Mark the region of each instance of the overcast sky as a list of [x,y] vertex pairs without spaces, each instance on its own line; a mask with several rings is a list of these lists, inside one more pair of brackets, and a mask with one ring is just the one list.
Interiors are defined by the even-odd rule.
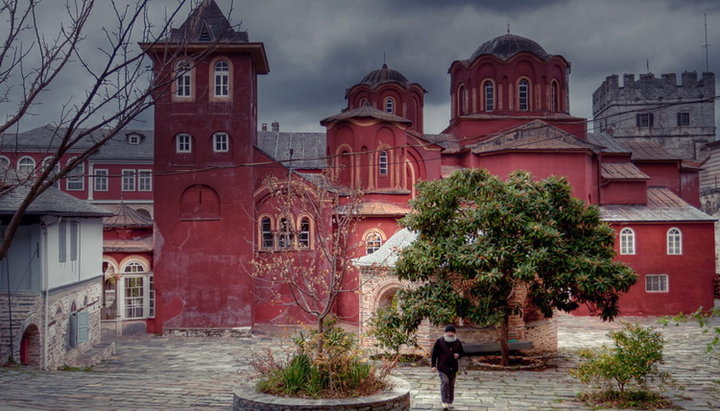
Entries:
[[[389,66],[402,72],[410,81],[420,83],[428,92],[425,98],[425,132],[441,132],[449,120],[449,77],[447,71],[452,61],[467,58],[484,42],[505,33],[509,21],[511,33],[534,39],[549,53],[562,55],[571,62],[570,89],[571,114],[591,118],[591,98],[593,92],[609,74],[644,73],[649,60],[650,71],[658,75],[670,72],[705,71],[703,12],[708,12],[708,37],[710,46],[710,71],[717,71],[720,60],[720,2],[708,0],[547,0],[490,0],[486,1],[432,0],[217,0],[218,5],[227,12],[232,4],[231,23],[242,23],[241,28],[249,32],[250,40],[264,42],[270,65],[270,74],[259,78],[259,123],[278,121],[284,131],[321,131],[319,120],[338,112],[345,106],[344,94],[346,89],[383,64],[383,53]],[[67,87],[77,88],[82,81],[68,76],[65,82],[56,85],[44,97],[46,104],[33,110],[40,115],[22,123],[23,130],[49,121],[52,117],[53,99],[68,93]],[[172,7],[178,0],[152,0],[153,13],[159,16],[166,6]],[[98,1],[94,25],[102,21],[104,1]],[[54,17],[53,2],[46,0],[45,19]],[[84,47],[93,48],[92,35]]]

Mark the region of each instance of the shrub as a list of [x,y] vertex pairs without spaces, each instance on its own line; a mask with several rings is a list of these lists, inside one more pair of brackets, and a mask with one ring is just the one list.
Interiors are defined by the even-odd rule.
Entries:
[[386,388],[385,378],[386,373],[378,372],[374,367],[363,361],[363,356],[357,345],[354,335],[343,330],[332,319],[324,328],[323,332],[312,331],[308,333],[301,333],[291,339],[296,348],[295,352],[284,362],[275,360],[271,352],[267,351],[258,357],[254,357],[251,365],[263,376],[257,385],[258,391],[274,395],[317,398],[340,398],[373,394]]
[[412,346],[416,346],[416,336],[412,327],[407,327],[404,323],[401,315],[397,309],[397,303],[395,298],[388,307],[378,308],[372,315],[369,321],[369,326],[368,335],[376,340],[376,346],[391,351],[398,357],[402,345]]
[[664,344],[664,340],[661,333],[652,328],[645,328],[635,324],[626,324],[623,330],[611,331],[609,335],[615,346],[611,348],[604,344],[599,350],[583,350],[578,353],[583,360],[577,369],[571,370],[571,374],[584,383],[598,382],[602,384],[606,392],[613,391],[607,389],[609,385],[614,385],[621,394],[628,386],[633,384],[645,391],[647,382],[657,379],[664,383],[670,377],[669,373],[661,372],[657,366],[663,362],[662,352]]

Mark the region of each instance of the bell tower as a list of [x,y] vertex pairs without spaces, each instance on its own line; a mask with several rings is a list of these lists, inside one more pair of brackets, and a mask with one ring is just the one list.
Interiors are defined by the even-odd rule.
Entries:
[[263,43],[248,41],[248,33],[234,28],[213,0],[204,0],[178,29],[173,29],[165,42],[140,44],[152,59],[155,78],[162,86],[155,96],[154,191],[155,236],[154,249],[154,281],[157,305],[156,324],[158,330],[226,328],[251,325],[253,320],[253,303],[252,282],[244,265],[252,256],[254,170],[244,165],[252,161],[257,129],[257,76],[269,73],[269,67]]

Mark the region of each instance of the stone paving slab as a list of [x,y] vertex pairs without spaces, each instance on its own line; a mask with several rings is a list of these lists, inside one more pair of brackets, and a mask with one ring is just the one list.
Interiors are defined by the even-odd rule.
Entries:
[[[268,337],[234,338],[227,337],[195,338],[142,336],[116,339],[117,355],[87,372],[46,372],[30,368],[0,369],[0,409],[180,409],[231,408],[233,386],[253,384],[253,372],[249,364],[250,354],[278,344],[278,340]],[[606,337],[607,330],[621,328],[620,322],[604,323],[597,319],[559,315],[559,350],[554,362],[558,367],[541,371],[504,372],[471,370],[458,376],[455,410],[587,410],[576,400],[577,394],[587,388],[572,378],[568,373],[578,360],[574,353],[577,349],[595,347],[610,340]],[[689,410],[720,410],[720,361],[708,359],[703,347],[712,338],[692,323],[662,329],[653,318],[625,318],[621,320],[660,327],[666,337],[665,370],[672,372],[678,385],[667,393],[677,405]],[[412,410],[440,410],[438,377],[427,367],[397,368],[393,374],[408,380],[412,387]]]

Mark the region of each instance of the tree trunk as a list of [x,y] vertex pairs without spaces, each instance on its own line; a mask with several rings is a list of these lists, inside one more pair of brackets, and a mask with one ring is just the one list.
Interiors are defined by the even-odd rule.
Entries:
[[504,315],[503,321],[500,328],[500,336],[501,358],[501,363],[504,367],[509,365],[509,351],[510,351],[508,342],[509,336],[509,316],[506,312]]

